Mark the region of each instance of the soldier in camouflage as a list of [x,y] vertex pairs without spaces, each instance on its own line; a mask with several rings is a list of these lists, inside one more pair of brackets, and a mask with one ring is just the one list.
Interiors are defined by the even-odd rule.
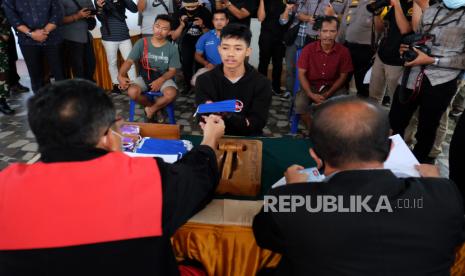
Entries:
[[0,112],[5,113],[3,114],[9,115],[14,114],[14,110],[10,108],[6,100],[9,92],[7,81],[8,77],[8,70],[9,66],[8,61],[8,42],[10,31],[10,26],[4,13],[2,8],[0,8]]

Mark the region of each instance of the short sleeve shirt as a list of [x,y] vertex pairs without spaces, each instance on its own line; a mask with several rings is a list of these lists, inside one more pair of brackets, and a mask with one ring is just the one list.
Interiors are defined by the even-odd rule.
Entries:
[[[170,42],[166,42],[163,46],[159,47],[154,47],[151,42],[150,38],[146,38],[147,42],[148,58],[149,67],[155,69],[162,74],[168,71],[169,68],[181,68],[178,49],[176,45]],[[138,40],[135,44],[128,57],[130,59],[140,66],[140,61],[143,56],[144,50],[144,38]]]
[[216,65],[217,65],[223,62],[222,61],[218,51],[218,47],[220,43],[220,39],[216,34],[216,30],[211,30],[200,37],[196,44],[196,52],[199,53],[203,54],[209,63]]
[[142,15],[141,34],[153,34],[153,27],[156,17],[161,14],[167,14],[173,12],[173,6],[171,0],[142,0],[146,2],[146,8],[142,11]]
[[305,69],[307,79],[312,87],[314,87],[319,90],[323,86],[331,86],[337,79],[341,73],[348,73],[353,71],[352,61],[348,49],[339,43],[335,43],[333,49],[328,53],[324,52],[320,45],[320,41],[316,41],[304,47],[298,61],[297,65],[299,69]]
[[256,13],[258,6],[258,0],[230,0],[231,5],[232,4],[240,10],[243,8],[249,12],[250,16],[243,19],[239,19],[234,16],[227,8],[226,10],[228,11],[229,15],[229,23],[238,23],[243,24],[249,27],[250,25],[251,17]]
[[[189,16],[187,17],[195,18],[197,17],[201,19],[206,28],[211,29],[212,29],[212,15],[209,11],[208,9],[203,6],[199,6],[195,11],[193,14],[189,15],[186,9],[182,8],[179,13],[179,18],[184,15]],[[188,22],[185,28],[187,28],[186,33],[185,33],[187,38],[188,37],[192,38],[196,40],[203,34],[202,28],[198,25],[194,25],[192,22]]]

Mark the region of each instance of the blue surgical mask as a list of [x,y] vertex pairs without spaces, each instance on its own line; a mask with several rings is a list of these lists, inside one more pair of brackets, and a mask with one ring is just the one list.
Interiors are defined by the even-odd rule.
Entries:
[[443,0],[444,5],[448,8],[451,9],[457,9],[461,7],[465,6],[465,0]]

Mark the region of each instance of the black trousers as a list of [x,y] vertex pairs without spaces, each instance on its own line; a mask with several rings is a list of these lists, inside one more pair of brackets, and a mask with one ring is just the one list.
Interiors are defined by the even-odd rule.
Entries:
[[199,38],[192,38],[187,36],[182,40],[181,47],[181,57],[182,69],[186,87],[190,87],[191,85],[190,83],[193,75],[196,70],[201,67],[195,60],[195,45],[198,39]]
[[20,79],[20,77],[17,72],[16,62],[18,59],[18,57],[16,49],[16,44],[14,36],[12,32],[11,31],[9,36],[8,43],[8,63],[9,67],[8,78],[8,83],[10,87],[18,84]]
[[45,60],[46,60],[51,72],[53,75],[56,81],[63,80],[65,79],[63,67],[63,63],[62,54],[61,44],[56,45],[47,45],[43,46],[33,45],[20,45],[21,50],[23,54],[27,67],[31,80],[31,84],[33,92],[35,93],[44,85],[45,65]]
[[465,116],[462,114],[457,124],[450,144],[449,157],[449,178],[456,183],[463,197],[465,197],[465,171],[464,167],[465,161]]
[[[402,137],[406,128],[414,112],[419,108],[418,125],[416,135],[417,144],[415,146],[413,152],[421,164],[428,161],[428,155],[434,143],[436,133],[442,114],[445,112],[457,90],[457,83],[456,79],[433,87],[425,74],[422,82],[419,95],[413,100],[406,103],[401,103],[399,99],[399,90],[400,86],[398,86],[395,92],[389,116],[390,123],[394,134],[400,134]],[[407,92],[412,92],[411,90],[407,89]]]
[[73,78],[80,78],[89,80],[93,82],[93,76],[95,69],[95,59],[93,51],[92,40],[87,43],[82,43],[66,40],[65,39],[63,44],[64,52],[64,62],[65,74],[67,78],[71,78],[71,71]]
[[259,41],[259,60],[258,71],[266,77],[267,77],[268,73],[268,66],[271,60],[273,65],[272,72],[272,87],[275,92],[279,93],[281,86],[281,80],[282,66],[283,60],[285,53],[285,46],[280,38],[280,37],[273,36],[273,34],[266,32],[260,34]]
[[[371,46],[369,45],[346,42],[345,45],[349,50],[351,56],[352,62],[354,68],[353,75],[354,78],[358,96],[367,97],[369,96],[369,85],[363,83],[364,78],[367,72],[370,68],[372,64],[372,59],[375,53]],[[350,81],[350,75],[348,79]]]

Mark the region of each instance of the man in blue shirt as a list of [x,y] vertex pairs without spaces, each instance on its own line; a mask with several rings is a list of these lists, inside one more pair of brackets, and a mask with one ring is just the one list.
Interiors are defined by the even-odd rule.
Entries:
[[61,45],[63,40],[60,34],[56,29],[63,19],[63,13],[57,0],[4,0],[3,7],[8,20],[17,33],[19,41],[19,45],[23,54],[31,80],[32,89],[35,94],[44,84],[44,69],[43,58],[45,55],[52,74],[57,81],[64,79],[64,74],[62,60]]
[[191,82],[194,87],[195,85],[195,81],[198,76],[212,69],[217,65],[222,63],[221,58],[218,51],[218,47],[220,43],[220,35],[222,30],[229,22],[229,16],[225,10],[216,10],[213,15],[213,23],[214,29],[207,32],[200,37],[196,44],[195,60],[200,64],[204,66],[203,68],[200,68],[192,78]]

